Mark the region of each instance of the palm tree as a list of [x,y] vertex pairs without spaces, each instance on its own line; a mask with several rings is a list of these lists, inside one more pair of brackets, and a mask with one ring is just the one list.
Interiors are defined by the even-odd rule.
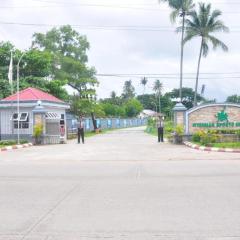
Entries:
[[154,83],[153,89],[156,93],[156,96],[158,96],[159,106],[159,112],[161,112],[161,96],[163,88],[163,84],[159,81],[161,80],[156,80]]
[[159,2],[167,2],[170,8],[173,10],[171,14],[170,15],[170,19],[172,23],[176,23],[177,18],[180,17],[182,22],[181,31],[182,35],[181,36],[181,50],[180,69],[180,85],[179,96],[181,103],[182,101],[182,95],[183,75],[183,65],[184,45],[183,41],[184,37],[185,29],[185,24],[186,18],[193,10],[195,5],[193,2],[193,0],[159,0]]
[[149,80],[145,77],[144,76],[141,80],[141,86],[142,84],[144,89],[143,90],[143,95],[145,92],[146,85],[148,81]]
[[219,18],[222,14],[222,12],[218,10],[211,11],[211,4],[199,3],[199,8],[198,12],[194,11],[191,13],[190,18],[186,20],[186,36],[184,39],[184,44],[192,39],[196,37],[200,37],[201,39],[200,51],[198,60],[197,71],[195,87],[194,106],[198,105],[197,104],[197,97],[198,85],[200,65],[202,56],[204,57],[208,56],[209,48],[208,41],[212,44],[214,50],[219,47],[224,51],[228,51],[228,47],[221,41],[217,38],[212,35],[213,33],[220,32],[228,32],[229,30]]

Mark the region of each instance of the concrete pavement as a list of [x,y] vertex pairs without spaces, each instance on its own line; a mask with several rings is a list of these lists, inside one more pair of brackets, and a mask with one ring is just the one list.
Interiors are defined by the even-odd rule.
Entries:
[[87,145],[77,145],[74,141],[67,145],[45,146],[0,153],[0,240],[50,240],[129,239],[140,240],[144,239],[174,240],[178,239],[195,240],[232,240],[240,239],[240,167],[239,154],[217,153],[210,153],[198,151],[182,146],[173,146],[169,144],[157,144],[155,138],[146,134],[140,129],[132,129],[112,132],[87,139]]
[[156,138],[143,132],[144,128],[139,128],[125,129],[109,132],[106,134],[99,135],[86,139],[86,145],[78,145],[75,140],[69,141],[68,144],[60,145],[53,145],[37,147],[33,147],[5,153],[1,153],[0,157],[1,161],[13,161],[24,162],[29,161],[32,163],[54,162],[61,163],[69,162],[88,161],[151,161],[174,160],[236,160],[240,159],[239,154],[231,153],[226,154],[220,153],[196,151],[195,149],[191,149],[185,146],[180,146],[164,143],[157,143],[157,138]]

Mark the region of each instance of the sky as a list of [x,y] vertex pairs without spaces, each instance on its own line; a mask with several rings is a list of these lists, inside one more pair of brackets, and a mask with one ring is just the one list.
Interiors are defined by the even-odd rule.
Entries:
[[[140,83],[141,77],[148,76],[148,83],[146,87],[146,93],[151,93],[154,81],[158,79],[163,83],[164,93],[179,86],[180,35],[174,32],[176,26],[171,23],[169,19],[170,10],[165,3],[159,4],[157,0],[31,0],[0,0],[0,41],[10,41],[18,48],[24,50],[31,46],[33,32],[45,32],[56,26],[69,24],[81,34],[87,36],[90,46],[88,53],[89,59],[88,65],[96,67],[100,84],[97,90],[98,98],[109,97],[111,90],[121,94],[124,81],[131,79],[138,95],[143,93],[143,88]],[[209,99],[215,99],[219,102],[225,101],[227,96],[235,94],[240,95],[240,44],[240,0],[205,0],[201,2],[211,2],[213,8],[221,10],[223,14],[221,18],[230,29],[230,33],[220,33],[216,35],[229,46],[229,52],[225,53],[220,49],[216,51],[211,50],[208,56],[202,60],[200,74],[199,91],[204,83],[206,87],[204,96]],[[184,73],[183,86],[194,88],[198,56],[200,48],[199,38],[186,44],[184,54]],[[16,23],[27,24],[38,24],[41,26],[31,25],[20,25]],[[114,75],[112,76],[100,76],[102,75]]]

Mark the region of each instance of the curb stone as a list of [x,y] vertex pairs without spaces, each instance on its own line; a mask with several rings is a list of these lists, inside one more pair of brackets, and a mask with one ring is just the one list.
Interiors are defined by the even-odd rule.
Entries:
[[0,148],[0,153],[2,151],[6,151],[18,149],[25,148],[33,146],[33,144],[31,143],[27,143],[25,144],[17,145],[2,147],[4,148]]
[[215,152],[221,152],[236,153],[240,153],[240,149],[227,148],[223,148],[209,147],[200,146],[196,144],[194,144],[190,142],[186,142],[188,141],[184,142],[185,145],[191,148],[204,151]]

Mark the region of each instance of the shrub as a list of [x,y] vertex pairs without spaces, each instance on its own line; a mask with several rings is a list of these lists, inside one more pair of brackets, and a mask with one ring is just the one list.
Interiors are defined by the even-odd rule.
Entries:
[[181,136],[184,134],[184,129],[183,125],[178,125],[175,127],[175,131],[176,135]]
[[194,133],[192,137],[192,140],[195,142],[200,142],[201,140],[201,135],[202,135],[201,131],[198,131]]
[[36,124],[34,127],[33,136],[35,139],[35,144],[41,144],[41,137],[43,133],[43,125],[41,124]]
[[[0,145],[3,146],[7,146],[16,145],[17,144],[17,140],[2,140],[1,142],[0,140]],[[20,139],[20,144],[24,144],[29,142],[28,141],[23,139],[21,141]]]

